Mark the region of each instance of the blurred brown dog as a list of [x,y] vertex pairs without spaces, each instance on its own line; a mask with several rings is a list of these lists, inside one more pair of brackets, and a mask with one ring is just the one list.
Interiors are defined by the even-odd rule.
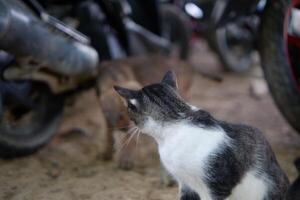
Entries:
[[[180,86],[179,90],[182,96],[186,98],[193,79],[193,72],[192,68],[177,60],[164,59],[158,56],[153,56],[153,57],[133,59],[132,60],[111,62],[103,65],[99,80],[100,98],[100,103],[107,123],[106,146],[104,154],[104,159],[108,160],[112,159],[114,150],[114,130],[118,129],[123,131],[130,132],[129,127],[130,123],[131,123],[127,115],[126,108],[124,104],[113,88],[114,85],[119,85],[123,87],[134,89],[140,89],[144,85],[160,81],[165,72],[171,69],[178,75],[178,85]],[[117,159],[119,167],[123,169],[132,169],[134,162],[134,150],[136,142],[134,137],[126,146],[122,146],[122,151],[120,151]],[[124,144],[129,138],[131,134],[127,134],[122,139],[121,144]]]

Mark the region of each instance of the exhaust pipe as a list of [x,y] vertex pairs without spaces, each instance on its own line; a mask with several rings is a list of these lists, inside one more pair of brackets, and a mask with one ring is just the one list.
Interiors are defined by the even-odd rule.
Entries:
[[79,42],[64,35],[57,30],[51,31],[49,26],[34,15],[23,2],[16,0],[0,0],[0,49],[4,50],[13,55],[14,55],[21,68],[23,67],[32,68],[46,68],[54,72],[69,76],[82,74],[86,74],[94,72],[98,64],[98,54],[92,47],[86,44]]

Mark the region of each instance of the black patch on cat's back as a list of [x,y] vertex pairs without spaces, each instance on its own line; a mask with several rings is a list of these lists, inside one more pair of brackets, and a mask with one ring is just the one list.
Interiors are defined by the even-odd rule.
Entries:
[[199,111],[194,111],[190,114],[189,118],[191,119],[192,123],[197,125],[199,124],[203,125],[207,127],[211,127],[215,125],[216,125],[216,120],[207,112],[203,110],[197,110]]
[[231,147],[227,146],[220,151],[210,156],[206,164],[208,167],[206,170],[206,182],[210,189],[212,196],[216,199],[224,199],[230,195],[232,190],[240,181],[245,171],[243,166],[240,162],[235,156],[233,151]]
[[245,169],[250,167],[254,164],[256,157],[255,159],[256,150],[257,146],[264,146],[260,144],[264,141],[264,140],[261,134],[255,129],[249,126],[240,124],[232,124],[220,121],[218,121],[218,125],[224,130],[226,134],[231,140],[232,144],[234,148],[232,150],[235,154],[236,159],[240,161],[243,165]]

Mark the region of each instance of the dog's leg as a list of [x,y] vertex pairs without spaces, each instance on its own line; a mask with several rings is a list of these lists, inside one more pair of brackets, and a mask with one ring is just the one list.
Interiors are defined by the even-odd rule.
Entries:
[[111,160],[113,156],[114,150],[114,134],[113,136],[114,132],[113,129],[108,126],[106,134],[106,142],[105,146],[106,144],[105,150],[103,154],[103,159],[106,160]]

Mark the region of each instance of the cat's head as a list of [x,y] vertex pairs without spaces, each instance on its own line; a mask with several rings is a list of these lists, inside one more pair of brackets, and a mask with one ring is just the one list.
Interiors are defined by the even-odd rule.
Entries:
[[142,129],[146,126],[147,122],[152,121],[162,123],[169,122],[180,119],[187,110],[190,110],[190,106],[184,102],[177,92],[178,87],[175,74],[169,70],[164,76],[161,82],[153,84],[146,86],[139,90],[132,90],[124,88],[117,86],[114,87],[121,97],[125,99],[128,109],[128,114],[132,121],[134,121],[137,126]]

